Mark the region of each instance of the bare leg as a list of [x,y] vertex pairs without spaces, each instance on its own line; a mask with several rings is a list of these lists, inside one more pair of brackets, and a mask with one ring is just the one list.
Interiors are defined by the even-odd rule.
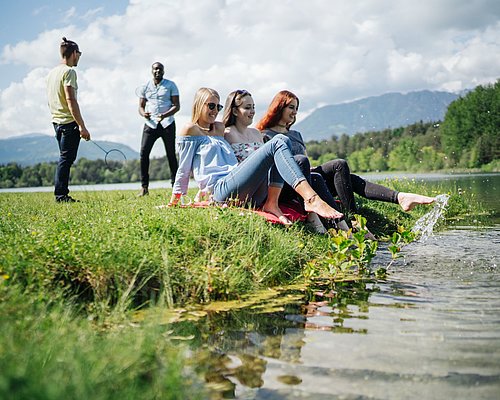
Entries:
[[330,206],[318,196],[318,195],[312,188],[306,180],[302,180],[299,184],[296,185],[294,189],[304,200],[304,207],[306,211],[311,212],[316,212],[320,216],[324,218],[338,219],[343,217],[343,214],[339,212]]
[[412,193],[399,192],[397,197],[398,203],[404,211],[409,211],[413,209],[416,205],[421,204],[430,204],[434,202],[435,198],[430,197]]
[[262,207],[263,211],[270,213],[276,216],[283,224],[288,226],[292,224],[292,223],[283,213],[279,207],[278,202],[279,198],[282,188],[274,186],[269,186],[268,191],[268,195],[266,200]]

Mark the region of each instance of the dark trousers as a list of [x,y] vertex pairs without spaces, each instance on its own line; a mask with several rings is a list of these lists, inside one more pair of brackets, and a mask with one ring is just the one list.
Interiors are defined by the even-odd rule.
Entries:
[[329,190],[333,196],[338,196],[344,208],[348,211],[354,213],[358,211],[355,203],[354,194],[355,193],[368,199],[388,202],[397,203],[398,192],[378,184],[367,181],[360,177],[351,173],[348,165],[346,161],[342,159],[332,160],[312,169],[312,171],[318,173],[324,178]]
[[[318,173],[311,171],[310,162],[306,155],[295,155],[294,158],[305,177],[313,189],[319,196],[323,200],[332,207],[340,211],[340,207],[332,195],[323,177]],[[280,201],[285,202],[301,197],[295,192],[295,190],[285,183],[285,184],[280,195]]]
[[60,154],[55,174],[55,187],[54,194],[57,199],[68,195],[69,191],[69,183],[70,169],[76,158],[80,141],[80,131],[76,121],[68,124],[53,124],[59,148]]
[[144,126],[141,145],[140,157],[141,177],[141,186],[147,188],[149,185],[149,174],[150,154],[154,144],[159,137],[163,140],[171,174],[171,182],[174,183],[178,167],[178,161],[175,152],[175,140],[176,130],[175,121],[165,128],[159,122],[157,128],[154,129],[145,124]]

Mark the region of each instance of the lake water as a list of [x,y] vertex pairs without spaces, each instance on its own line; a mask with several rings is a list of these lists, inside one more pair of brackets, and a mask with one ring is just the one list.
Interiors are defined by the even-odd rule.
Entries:
[[[386,280],[337,285],[312,291],[290,289],[239,311],[213,312],[194,327],[187,328],[192,338],[192,358],[213,389],[223,398],[257,399],[500,399],[500,236],[498,190],[500,174],[440,178],[434,183],[455,190],[472,190],[482,202],[496,211],[485,226],[458,226],[436,233],[424,242],[415,242],[403,249],[404,256],[390,266]],[[390,260],[390,253],[382,249],[374,260],[373,267],[386,266]]]

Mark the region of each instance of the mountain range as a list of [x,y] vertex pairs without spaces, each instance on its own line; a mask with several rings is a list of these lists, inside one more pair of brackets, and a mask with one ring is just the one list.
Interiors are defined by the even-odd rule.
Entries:
[[[55,136],[37,133],[23,135],[0,140],[0,165],[4,165],[13,162],[23,166],[33,165],[39,163],[57,161],[59,157],[59,152]],[[82,140],[79,147],[77,160],[80,158],[85,158],[91,160],[104,159],[106,153],[97,146],[98,145],[107,151],[113,149],[117,149],[123,152],[128,160],[139,158],[139,153],[128,146],[120,143],[105,141],[86,142]]]
[[295,125],[293,129],[300,131],[305,141],[330,139],[334,135],[339,136],[343,134],[352,135],[363,132],[381,130],[406,126],[419,121],[428,122],[443,120],[448,106],[453,101],[458,98],[460,94],[438,91],[432,91],[425,90],[406,93],[390,93],[366,98],[346,103],[325,106],[317,109],[300,122]]
[[[306,141],[330,139],[334,135],[346,134],[351,135],[368,131],[375,131],[406,126],[419,121],[428,122],[443,120],[448,106],[452,101],[458,98],[459,94],[437,91],[424,90],[406,93],[389,93],[340,104],[328,105],[317,109],[300,122],[294,125],[294,129],[299,130]],[[15,162],[21,165],[33,165],[37,163],[54,161],[58,160],[58,149],[54,136],[39,134],[29,134],[0,140],[0,165]],[[82,140],[79,149],[78,158],[86,158],[92,160],[105,157],[105,153],[92,142],[86,142]],[[140,154],[128,146],[120,143],[105,141],[96,141],[98,145],[108,150],[116,148],[122,151],[128,159],[138,159]]]

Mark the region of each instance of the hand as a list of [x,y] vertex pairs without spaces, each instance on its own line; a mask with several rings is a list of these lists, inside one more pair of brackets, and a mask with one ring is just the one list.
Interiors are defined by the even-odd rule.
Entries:
[[80,137],[87,141],[89,141],[91,138],[90,134],[86,127],[80,127]]

